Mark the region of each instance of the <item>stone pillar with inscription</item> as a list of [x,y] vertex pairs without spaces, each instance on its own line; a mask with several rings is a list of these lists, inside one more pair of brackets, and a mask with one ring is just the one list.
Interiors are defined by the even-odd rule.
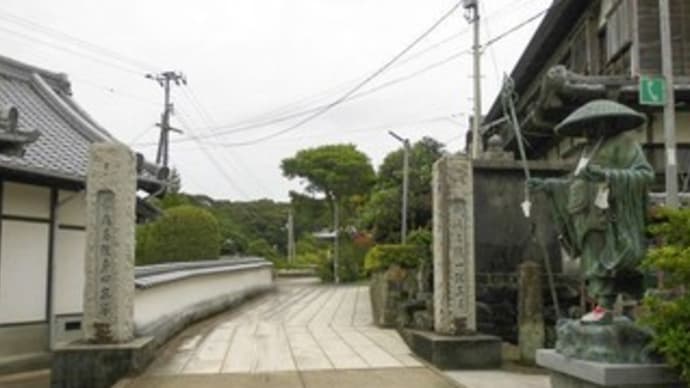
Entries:
[[136,157],[125,145],[110,143],[98,143],[91,146],[87,182],[87,241],[86,246],[83,330],[87,342],[99,344],[124,343],[133,340],[134,259],[135,240],[136,172]]
[[484,369],[495,369],[501,366],[501,339],[494,336],[477,333],[475,289],[475,246],[473,162],[465,154],[444,156],[435,163],[433,169],[433,309],[434,331],[402,329],[407,343],[415,354],[441,370]]
[[442,158],[435,163],[433,173],[433,215],[434,297],[434,329],[438,334],[455,335],[476,330],[474,230],[473,172],[471,160],[466,155],[450,155]]

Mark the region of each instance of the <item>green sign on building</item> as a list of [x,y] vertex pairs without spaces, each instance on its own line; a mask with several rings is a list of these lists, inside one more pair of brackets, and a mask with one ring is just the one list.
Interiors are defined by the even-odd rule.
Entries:
[[639,84],[639,102],[641,105],[662,106],[666,104],[666,83],[664,78],[659,76],[655,77],[645,76],[641,76]]

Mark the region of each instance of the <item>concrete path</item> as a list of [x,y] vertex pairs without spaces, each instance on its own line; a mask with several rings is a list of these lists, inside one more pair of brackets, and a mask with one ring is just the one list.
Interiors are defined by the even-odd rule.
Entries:
[[48,388],[50,385],[50,370],[40,370],[40,371],[21,373],[9,375],[0,375],[0,388]]
[[152,376],[144,376],[127,384],[120,384],[119,388],[223,388],[227,387],[240,388],[387,388],[463,388],[442,375],[436,373],[427,368],[413,367],[415,368],[396,368],[353,370],[326,370],[299,372],[213,374],[203,375],[199,374]]
[[[347,387],[366,388],[549,388],[547,376],[507,371],[455,371],[442,373],[427,367],[415,358],[395,331],[376,328],[373,324],[367,286],[323,286],[313,281],[291,280],[279,282],[277,291],[244,304],[240,308],[205,321],[189,328],[179,335],[162,349],[158,358],[142,376],[117,383],[116,388],[208,388],[225,387],[248,388],[343,388]],[[0,388],[47,388],[49,384],[49,371],[0,377]]]
[[422,367],[422,365],[411,353],[396,331],[380,329],[373,325],[370,301],[367,286],[322,286],[315,282],[293,281],[281,282],[277,292],[244,305],[238,310],[211,320],[204,325],[189,329],[168,345],[146,374],[153,375],[226,374],[230,373],[259,374],[274,372]]
[[548,375],[538,374],[527,374],[505,371],[451,371],[444,374],[450,378],[468,388],[549,388],[551,387]]

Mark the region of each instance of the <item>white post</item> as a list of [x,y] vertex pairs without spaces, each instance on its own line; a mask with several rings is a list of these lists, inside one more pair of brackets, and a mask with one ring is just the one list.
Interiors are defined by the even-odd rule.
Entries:
[[472,158],[475,159],[479,157],[480,147],[480,136],[479,131],[482,118],[481,83],[481,57],[480,34],[480,20],[478,0],[475,0],[473,5],[471,7],[473,11],[472,21],[474,29],[473,57],[474,61],[474,118],[472,124]]
[[671,26],[669,0],[659,0],[659,8],[661,47],[662,70],[666,85],[666,99],[663,116],[666,159],[665,182],[666,180],[666,206],[673,208],[679,207],[677,168],[676,145],[675,122],[675,97],[674,93],[673,54],[671,43]]
[[408,139],[405,139],[404,144],[403,176],[402,210],[401,211],[401,243],[406,245],[407,233],[407,220],[408,204],[409,170],[409,158],[410,144]]
[[340,280],[338,268],[339,256],[339,204],[337,198],[334,202],[334,263],[333,261],[334,280],[335,284],[339,284]]

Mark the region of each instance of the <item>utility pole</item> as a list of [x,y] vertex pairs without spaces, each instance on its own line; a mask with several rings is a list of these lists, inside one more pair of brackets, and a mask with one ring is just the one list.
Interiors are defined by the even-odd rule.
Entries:
[[157,125],[161,128],[156,159],[156,164],[164,167],[168,167],[169,157],[169,131],[181,133],[181,131],[170,126],[170,116],[173,112],[173,105],[170,101],[170,83],[172,80],[178,87],[182,84],[187,85],[186,77],[181,72],[167,71],[156,74],[147,74],[146,78],[157,81],[164,90],[164,108],[161,117],[161,122]]
[[403,155],[403,178],[402,197],[401,220],[401,244],[406,244],[407,232],[407,220],[409,176],[409,162],[410,144],[409,139],[403,138],[394,132],[389,130],[390,135],[402,143],[404,148]]
[[334,201],[334,236],[333,267],[335,285],[340,283],[338,267],[339,257],[339,204],[337,198]]
[[480,20],[478,0],[463,0],[463,7],[467,10],[466,19],[473,24],[474,35],[473,50],[473,56],[474,64],[473,68],[474,88],[474,111],[472,123],[472,133],[471,156],[474,159],[479,156],[480,146],[479,130],[481,125],[482,117],[481,92],[481,57],[480,34]]
[[295,259],[295,251],[294,228],[294,223],[293,210],[291,209],[289,210],[288,219],[287,230],[288,230],[287,259],[288,263],[293,263]]
[[669,0],[659,0],[659,8],[661,47],[662,70],[666,85],[666,98],[663,116],[666,159],[665,181],[666,191],[666,206],[673,208],[679,207],[677,168],[675,124],[675,97],[674,93],[673,54],[671,42],[671,25]]

